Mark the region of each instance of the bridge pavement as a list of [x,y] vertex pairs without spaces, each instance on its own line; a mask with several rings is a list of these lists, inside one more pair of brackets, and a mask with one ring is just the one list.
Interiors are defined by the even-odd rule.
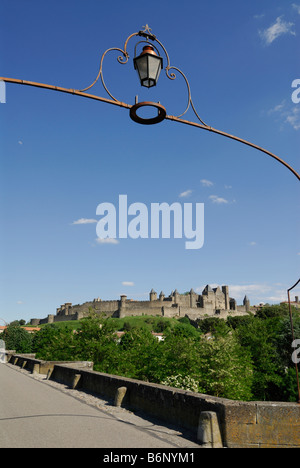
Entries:
[[9,364],[0,364],[0,448],[136,448],[195,449],[200,448],[198,444],[184,437],[180,432],[150,422],[122,408],[108,407],[103,400],[99,400],[100,404],[92,405],[78,399],[66,391],[61,391],[58,383],[56,387],[43,377],[35,378],[27,372]]

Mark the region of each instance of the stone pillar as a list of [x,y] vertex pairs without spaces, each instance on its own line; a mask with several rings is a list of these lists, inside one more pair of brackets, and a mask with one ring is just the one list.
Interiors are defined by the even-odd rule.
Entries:
[[73,389],[75,389],[79,387],[79,382],[81,378],[81,374],[75,374],[73,377],[71,387]]
[[204,411],[200,413],[199,423],[197,439],[198,439],[200,444],[207,448],[223,448],[223,445],[219,425],[218,418],[216,413],[211,411]]
[[127,391],[127,387],[123,386],[124,387],[119,387],[116,392],[114,402],[114,406],[120,407],[125,396]]
[[39,374],[40,372],[40,364],[38,363],[34,363],[33,366],[32,370],[32,374]]
[[0,339],[0,363],[5,363],[7,361],[6,357],[5,348],[5,344],[4,340]]

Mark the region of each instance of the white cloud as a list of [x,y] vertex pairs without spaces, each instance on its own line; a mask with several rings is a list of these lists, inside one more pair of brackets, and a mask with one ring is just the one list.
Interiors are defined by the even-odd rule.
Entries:
[[292,4],[292,6],[296,11],[300,16],[300,5],[294,4]]
[[294,23],[283,21],[281,16],[276,19],[275,23],[268,28],[262,31],[258,31],[261,37],[266,45],[269,45],[275,40],[279,37],[285,34],[296,35],[296,34],[293,30]]
[[300,108],[298,107],[294,107],[289,113],[288,115],[287,113],[286,119],[285,121],[291,125],[295,130],[299,130],[300,128]]
[[277,105],[273,108],[268,111],[268,114],[271,114],[282,111],[285,107],[286,104],[286,100],[284,100],[279,104]]
[[192,191],[193,190],[188,190],[179,194],[179,197],[187,197],[191,195]]
[[123,281],[121,284],[125,286],[134,286],[134,282],[128,281]]
[[258,284],[238,285],[234,285],[234,284],[229,286],[231,294],[235,295],[240,296],[243,294],[245,294],[253,292],[260,294],[262,293],[265,294],[271,290],[271,286],[264,284]]
[[227,204],[228,202],[229,201],[225,199],[217,196],[218,195],[213,195],[209,196],[209,199],[211,199],[213,203],[220,204]]
[[[256,305],[261,302],[268,303],[278,303],[288,301],[287,290],[281,283],[276,283],[274,284],[259,284],[237,285],[229,285],[229,290],[230,296],[236,299],[241,302],[246,294],[248,296],[252,305]],[[297,289],[293,290],[293,295],[297,295]],[[290,299],[293,300],[292,294]]]
[[213,181],[212,183],[211,181],[206,179],[203,179],[200,181],[203,186],[208,187],[212,186],[213,185]]
[[258,244],[254,241],[252,241],[248,244],[251,246],[254,246]]
[[98,221],[95,219],[89,219],[85,218],[81,218],[77,220],[72,223],[73,225],[84,224],[96,223]]
[[279,290],[275,287],[265,284],[258,284],[238,285],[229,285],[229,290],[230,296],[236,299],[238,303],[241,303],[245,295],[247,295],[252,305],[262,302],[268,303],[275,302],[280,303],[278,302],[286,300],[287,295],[283,290]]
[[291,125],[294,130],[300,130],[300,106],[296,106],[292,103],[288,103],[285,99],[280,104],[276,105],[266,113],[269,115],[272,115],[283,124],[287,124]]
[[106,238],[104,239],[100,238],[96,238],[96,242],[99,244],[119,244],[119,241],[117,239],[113,238]]

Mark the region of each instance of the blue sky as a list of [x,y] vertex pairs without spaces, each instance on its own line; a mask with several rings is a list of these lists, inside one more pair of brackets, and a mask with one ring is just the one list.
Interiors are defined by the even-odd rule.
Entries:
[[[220,136],[168,120],[153,126],[143,126],[132,122],[126,109],[69,95],[18,85],[6,84],[6,103],[0,103],[0,295],[0,317],[6,321],[45,317],[65,302],[80,303],[96,298],[114,299],[124,294],[133,299],[147,299],[152,288],[167,295],[176,288],[181,292],[193,289],[201,292],[205,285],[229,284],[231,296],[241,303],[246,293],[252,303],[265,302],[276,303],[287,298],[286,290],[298,280],[300,255],[299,234],[299,182],[287,169],[266,155]],[[189,80],[193,102],[201,118],[209,125],[251,141],[277,154],[299,172],[300,103],[292,102],[292,82],[299,78],[300,2],[283,0],[221,1],[156,1],[104,2],[99,0],[75,1],[2,0],[0,7],[0,50],[1,76],[40,82],[82,90],[96,78],[102,53],[110,47],[123,47],[127,37],[148,24],[167,50],[172,65],[182,70]],[[200,250],[185,250],[185,239],[121,239],[113,243],[99,243],[96,233],[97,220],[96,209],[100,203],[111,202],[117,207],[119,194],[127,194],[129,203],[205,203],[205,243]],[[171,82],[162,71],[157,88],[148,90],[140,87],[132,62],[135,38],[128,43],[130,58],[127,65],[119,65],[115,53],[108,54],[104,64],[105,83],[115,97],[132,105],[137,94],[141,100],[162,102],[169,115],[179,115],[186,106],[186,87],[180,75]],[[90,92],[108,98],[99,81]],[[184,118],[195,121],[195,115],[189,110]]]

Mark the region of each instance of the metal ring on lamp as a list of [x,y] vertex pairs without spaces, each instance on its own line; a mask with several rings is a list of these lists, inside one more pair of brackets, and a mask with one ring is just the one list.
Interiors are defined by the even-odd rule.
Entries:
[[[166,110],[161,104],[152,102],[142,102],[136,104],[130,108],[130,116],[132,120],[138,123],[148,125],[155,124],[160,122],[164,120],[166,116]],[[143,118],[137,115],[136,111],[141,107],[147,107],[145,106],[154,107],[158,110],[158,114],[156,117],[150,118]]]

